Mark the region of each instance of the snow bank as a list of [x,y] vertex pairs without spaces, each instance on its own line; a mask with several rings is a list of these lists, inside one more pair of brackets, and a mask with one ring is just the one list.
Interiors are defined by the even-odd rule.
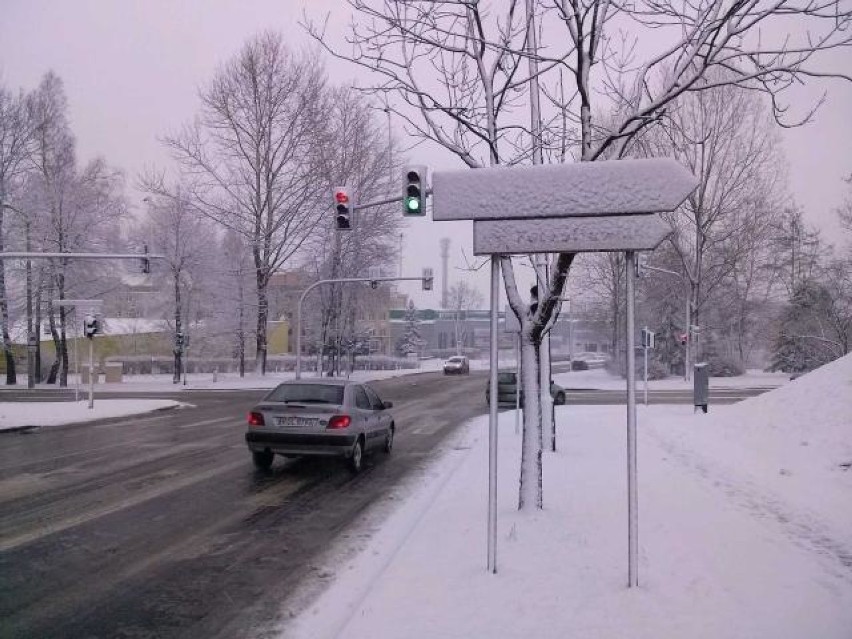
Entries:
[[65,402],[0,402],[0,431],[30,426],[53,426],[148,413],[152,411],[178,407],[184,405],[173,400],[131,399],[96,399],[92,409],[88,409],[88,400]]
[[284,637],[339,638],[412,637],[600,637],[781,638],[849,639],[852,622],[852,543],[848,510],[852,472],[837,464],[852,443],[849,415],[852,408],[852,358],[847,358],[765,395],[732,406],[712,407],[706,416],[689,406],[639,406],[640,588],[627,589],[625,409],[617,406],[558,407],[559,452],[545,454],[545,511],[526,515],[516,513],[520,437],[514,434],[512,412],[501,413],[498,496],[498,574],[486,573],[487,416],[466,425],[467,447],[456,448],[435,467],[439,477],[429,476],[382,527],[372,514],[349,538],[369,537],[363,552],[351,562],[335,557],[327,574],[339,575],[323,595],[282,631]]

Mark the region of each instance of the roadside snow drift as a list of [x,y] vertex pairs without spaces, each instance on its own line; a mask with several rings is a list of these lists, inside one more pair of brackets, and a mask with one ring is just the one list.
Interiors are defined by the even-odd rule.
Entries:
[[516,510],[520,441],[511,411],[500,415],[497,575],[486,573],[487,416],[471,421],[447,447],[443,458],[410,489],[399,488],[391,500],[407,499],[380,527],[375,516],[366,516],[360,535],[369,537],[365,550],[352,560],[343,548],[331,554],[322,579],[333,578],[333,584],[309,608],[292,599],[284,618],[298,617],[281,629],[285,637],[564,638],[799,638],[848,639],[852,636],[852,394],[852,357],[847,357],[762,396],[728,407],[710,406],[710,414],[694,413],[691,406],[639,406],[640,587],[627,589],[625,407],[569,406],[557,408],[559,452],[545,452],[545,510],[521,515]]

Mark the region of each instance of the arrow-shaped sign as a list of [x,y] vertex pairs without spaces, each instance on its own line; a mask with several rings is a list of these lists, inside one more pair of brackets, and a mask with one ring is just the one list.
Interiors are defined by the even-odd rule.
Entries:
[[501,220],[474,220],[473,251],[475,255],[547,253],[556,252],[638,251],[654,250],[669,234],[672,228],[657,215],[622,215],[590,217],[511,219]]
[[684,167],[672,158],[651,158],[529,166],[498,167],[470,170],[435,172],[432,180],[433,219],[442,221],[526,218],[571,217],[638,214],[671,211],[681,204],[700,182]]

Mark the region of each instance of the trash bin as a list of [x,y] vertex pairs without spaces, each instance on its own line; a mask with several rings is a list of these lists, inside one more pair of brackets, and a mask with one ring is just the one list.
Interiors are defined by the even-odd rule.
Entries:
[[709,370],[706,362],[694,364],[694,373],[693,377],[694,385],[694,406],[697,410],[699,406],[705,414],[708,410],[709,394]]
[[105,383],[122,383],[123,364],[119,362],[114,362],[104,364],[105,376]]

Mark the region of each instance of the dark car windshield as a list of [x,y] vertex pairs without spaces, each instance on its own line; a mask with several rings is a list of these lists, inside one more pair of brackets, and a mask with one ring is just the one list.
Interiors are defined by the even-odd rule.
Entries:
[[331,404],[338,405],[343,403],[344,391],[344,386],[340,385],[308,384],[282,384],[276,388],[265,398],[269,401],[286,402]]

